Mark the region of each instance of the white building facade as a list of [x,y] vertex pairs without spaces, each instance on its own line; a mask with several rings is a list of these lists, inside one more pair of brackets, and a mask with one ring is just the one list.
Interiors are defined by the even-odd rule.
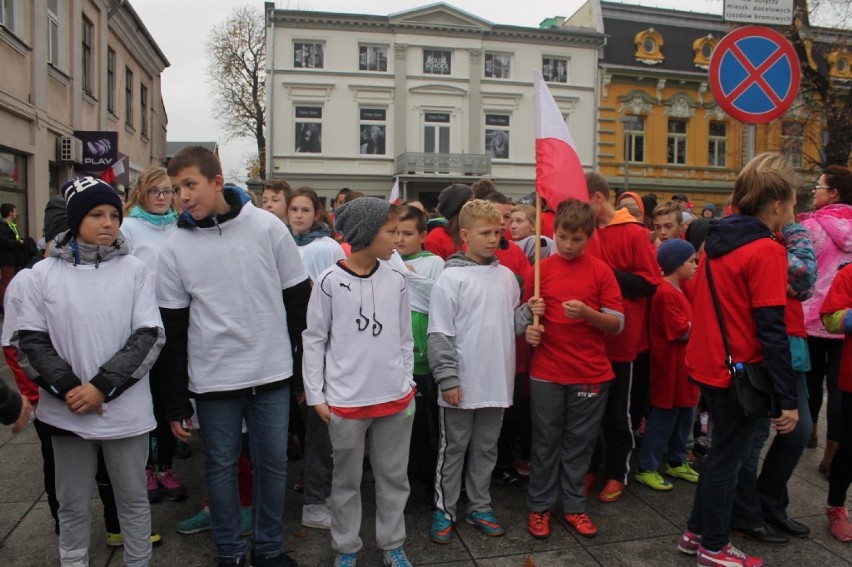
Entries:
[[[120,161],[123,171],[116,184],[129,185],[142,170],[152,163],[163,163],[166,156],[166,114],[161,94],[161,73],[169,63],[128,1],[121,0],[0,0],[0,176],[0,202],[16,204],[21,232],[38,239],[41,235],[43,210],[47,201],[68,178],[85,173],[96,173],[104,168],[104,160]],[[77,134],[88,134],[96,155],[87,152],[90,148]]]
[[598,32],[554,26],[546,29],[497,25],[443,3],[385,16],[373,16],[274,9],[273,3],[267,3],[267,177],[284,178],[294,187],[311,186],[324,196],[333,196],[342,186],[377,196],[387,196],[395,176],[401,180],[403,198],[418,198],[433,207],[439,191],[452,182],[471,183],[482,177],[492,177],[500,191],[516,198],[535,189],[535,122],[533,92],[533,70],[541,70],[571,130],[584,168],[595,169],[597,76],[598,56],[605,37]]

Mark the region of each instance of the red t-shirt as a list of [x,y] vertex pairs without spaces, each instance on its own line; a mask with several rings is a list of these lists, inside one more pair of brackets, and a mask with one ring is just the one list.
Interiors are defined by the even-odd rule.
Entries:
[[[597,229],[596,236],[600,258],[613,269],[639,276],[652,285],[659,285],[662,280],[661,271],[656,261],[655,250],[648,236],[648,230],[631,217],[626,209],[621,209],[608,227]],[[648,298],[629,299],[624,298],[625,327],[623,332],[618,336],[606,335],[608,359],[614,362],[632,362],[637,358],[638,354],[647,350],[649,346],[646,322],[649,303]]]
[[[541,296],[545,302],[545,315],[541,318],[545,329],[541,344],[533,350],[530,373],[531,377],[562,384],[585,384],[606,382],[614,377],[611,365],[606,356],[604,333],[585,321],[566,317],[561,303],[573,299],[581,300],[590,308],[600,312],[603,308],[617,312],[623,312],[623,304],[619,288],[611,269],[600,260],[584,253],[579,259],[569,261],[556,254],[541,261]],[[534,289],[533,277],[526,277],[524,286],[525,301],[532,297]]]
[[518,244],[513,241],[509,241],[507,249],[498,248],[495,252],[495,255],[501,264],[509,269],[518,277],[522,279],[530,267],[530,261]]
[[804,320],[804,312],[802,303],[794,297],[788,297],[784,314],[784,318],[788,336],[794,336],[807,339],[807,333]]
[[[763,361],[762,349],[757,338],[756,323],[752,312],[754,308],[771,307],[782,307],[786,305],[787,265],[787,255],[784,246],[769,238],[760,238],[712,261],[713,276],[721,306],[734,361],[754,363]],[[693,304],[694,321],[702,322],[693,328],[686,352],[686,363],[689,374],[694,380],[712,387],[727,388],[730,384],[730,374],[725,364],[726,355],[706,276],[705,265],[709,258],[705,256],[696,275],[695,296]]]
[[[820,311],[820,315],[831,314],[843,310],[852,309],[852,267],[847,266],[838,271],[830,287]],[[842,351],[839,387],[842,392],[852,393],[852,335],[846,333]],[[848,415],[843,418],[848,419]]]
[[444,226],[439,226],[430,231],[424,240],[424,249],[440,257],[445,261],[453,254],[457,252],[456,245]]
[[[445,227],[438,227],[429,232],[424,241],[424,249],[440,257],[446,261],[450,256],[458,251],[452,238]],[[507,249],[502,249],[498,248],[495,253],[500,263],[508,268],[518,277],[523,277],[530,265],[529,260],[520,247],[514,242],[510,241]]]
[[406,409],[416,394],[416,389],[412,388],[409,394],[398,400],[360,407],[348,407],[330,406],[330,411],[340,417],[351,419],[359,419],[378,418],[396,414]]
[[660,285],[652,299],[650,321],[650,353],[651,357],[650,392],[651,406],[669,410],[674,407],[693,407],[698,403],[699,388],[688,381],[685,359],[687,341],[681,339],[690,329],[692,318],[692,309],[684,293],[669,282],[664,280]]
[[555,212],[551,210],[544,210],[541,214],[541,235],[549,238],[553,239],[555,230],[554,229],[554,224],[556,216]]

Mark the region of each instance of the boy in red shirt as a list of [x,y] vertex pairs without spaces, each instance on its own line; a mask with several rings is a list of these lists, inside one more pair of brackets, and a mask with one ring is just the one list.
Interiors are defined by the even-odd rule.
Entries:
[[[595,211],[598,228],[590,250],[611,268],[619,285],[624,304],[624,329],[621,336],[606,336],[607,356],[616,375],[611,385],[603,421],[603,430],[606,449],[604,464],[607,481],[598,497],[601,502],[615,502],[620,498],[627,482],[630,458],[634,445],[630,414],[630,394],[632,386],[634,364],[639,354],[648,350],[647,312],[650,298],[662,280],[647,229],[635,220],[626,209],[616,211],[610,202],[610,192],[605,179],[597,173],[588,173],[586,177],[590,204]],[[597,451],[592,460],[587,486],[591,487],[601,459]]]
[[692,309],[680,286],[681,282],[693,278],[697,269],[695,249],[687,240],[671,239],[663,242],[657,251],[657,258],[664,275],[664,281],[659,287],[652,300],[650,327],[651,357],[651,409],[638,461],[637,481],[655,490],[668,491],[674,487],[657,471],[664,450],[668,460],[665,470],[667,475],[694,483],[698,482],[698,474],[687,463],[687,442],[694,417],[694,408],[698,400],[698,387],[689,383],[685,363],[685,351],[692,325]]
[[[535,537],[544,538],[550,534],[550,510],[561,492],[565,520],[583,537],[595,536],[598,530],[586,513],[584,477],[593,453],[614,373],[606,356],[604,335],[622,332],[624,321],[621,293],[612,271],[604,262],[583,251],[595,229],[595,213],[589,205],[573,199],[560,204],[555,223],[556,254],[541,261],[541,296],[546,305],[542,324],[527,329],[527,341],[534,346],[530,375],[531,403],[533,431],[531,472],[527,501],[529,512],[528,532]],[[533,278],[526,278],[525,297],[533,297]]]

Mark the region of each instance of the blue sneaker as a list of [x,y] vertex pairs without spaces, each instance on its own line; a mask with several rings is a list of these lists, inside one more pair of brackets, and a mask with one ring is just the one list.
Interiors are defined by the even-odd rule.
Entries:
[[479,527],[487,536],[494,537],[503,536],[505,532],[492,510],[481,512],[473,512],[466,515],[465,521],[470,524]]
[[356,567],[358,554],[356,552],[351,554],[338,554],[335,558],[334,567]]
[[395,549],[383,552],[383,565],[386,567],[412,567],[412,565],[408,559],[402,547],[400,547]]
[[212,522],[209,511],[206,507],[193,516],[181,521],[177,522],[177,532],[185,535],[198,533],[204,531],[211,530],[212,526]]
[[451,542],[452,536],[453,523],[444,512],[439,510],[434,512],[430,529],[430,537],[431,541],[441,544],[447,544]]

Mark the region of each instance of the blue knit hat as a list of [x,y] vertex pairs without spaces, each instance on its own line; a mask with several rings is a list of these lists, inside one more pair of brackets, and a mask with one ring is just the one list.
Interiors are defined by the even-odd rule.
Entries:
[[695,255],[695,249],[692,244],[688,241],[677,238],[664,241],[657,250],[657,260],[662,270],[664,275],[670,275],[682,265],[690,258]]
[[72,236],[76,237],[79,231],[79,227],[83,219],[89,211],[98,206],[106,204],[111,205],[118,210],[120,224],[123,218],[122,203],[115,189],[103,180],[93,177],[78,177],[68,181],[61,187],[61,193],[65,200],[67,208],[68,227]]

